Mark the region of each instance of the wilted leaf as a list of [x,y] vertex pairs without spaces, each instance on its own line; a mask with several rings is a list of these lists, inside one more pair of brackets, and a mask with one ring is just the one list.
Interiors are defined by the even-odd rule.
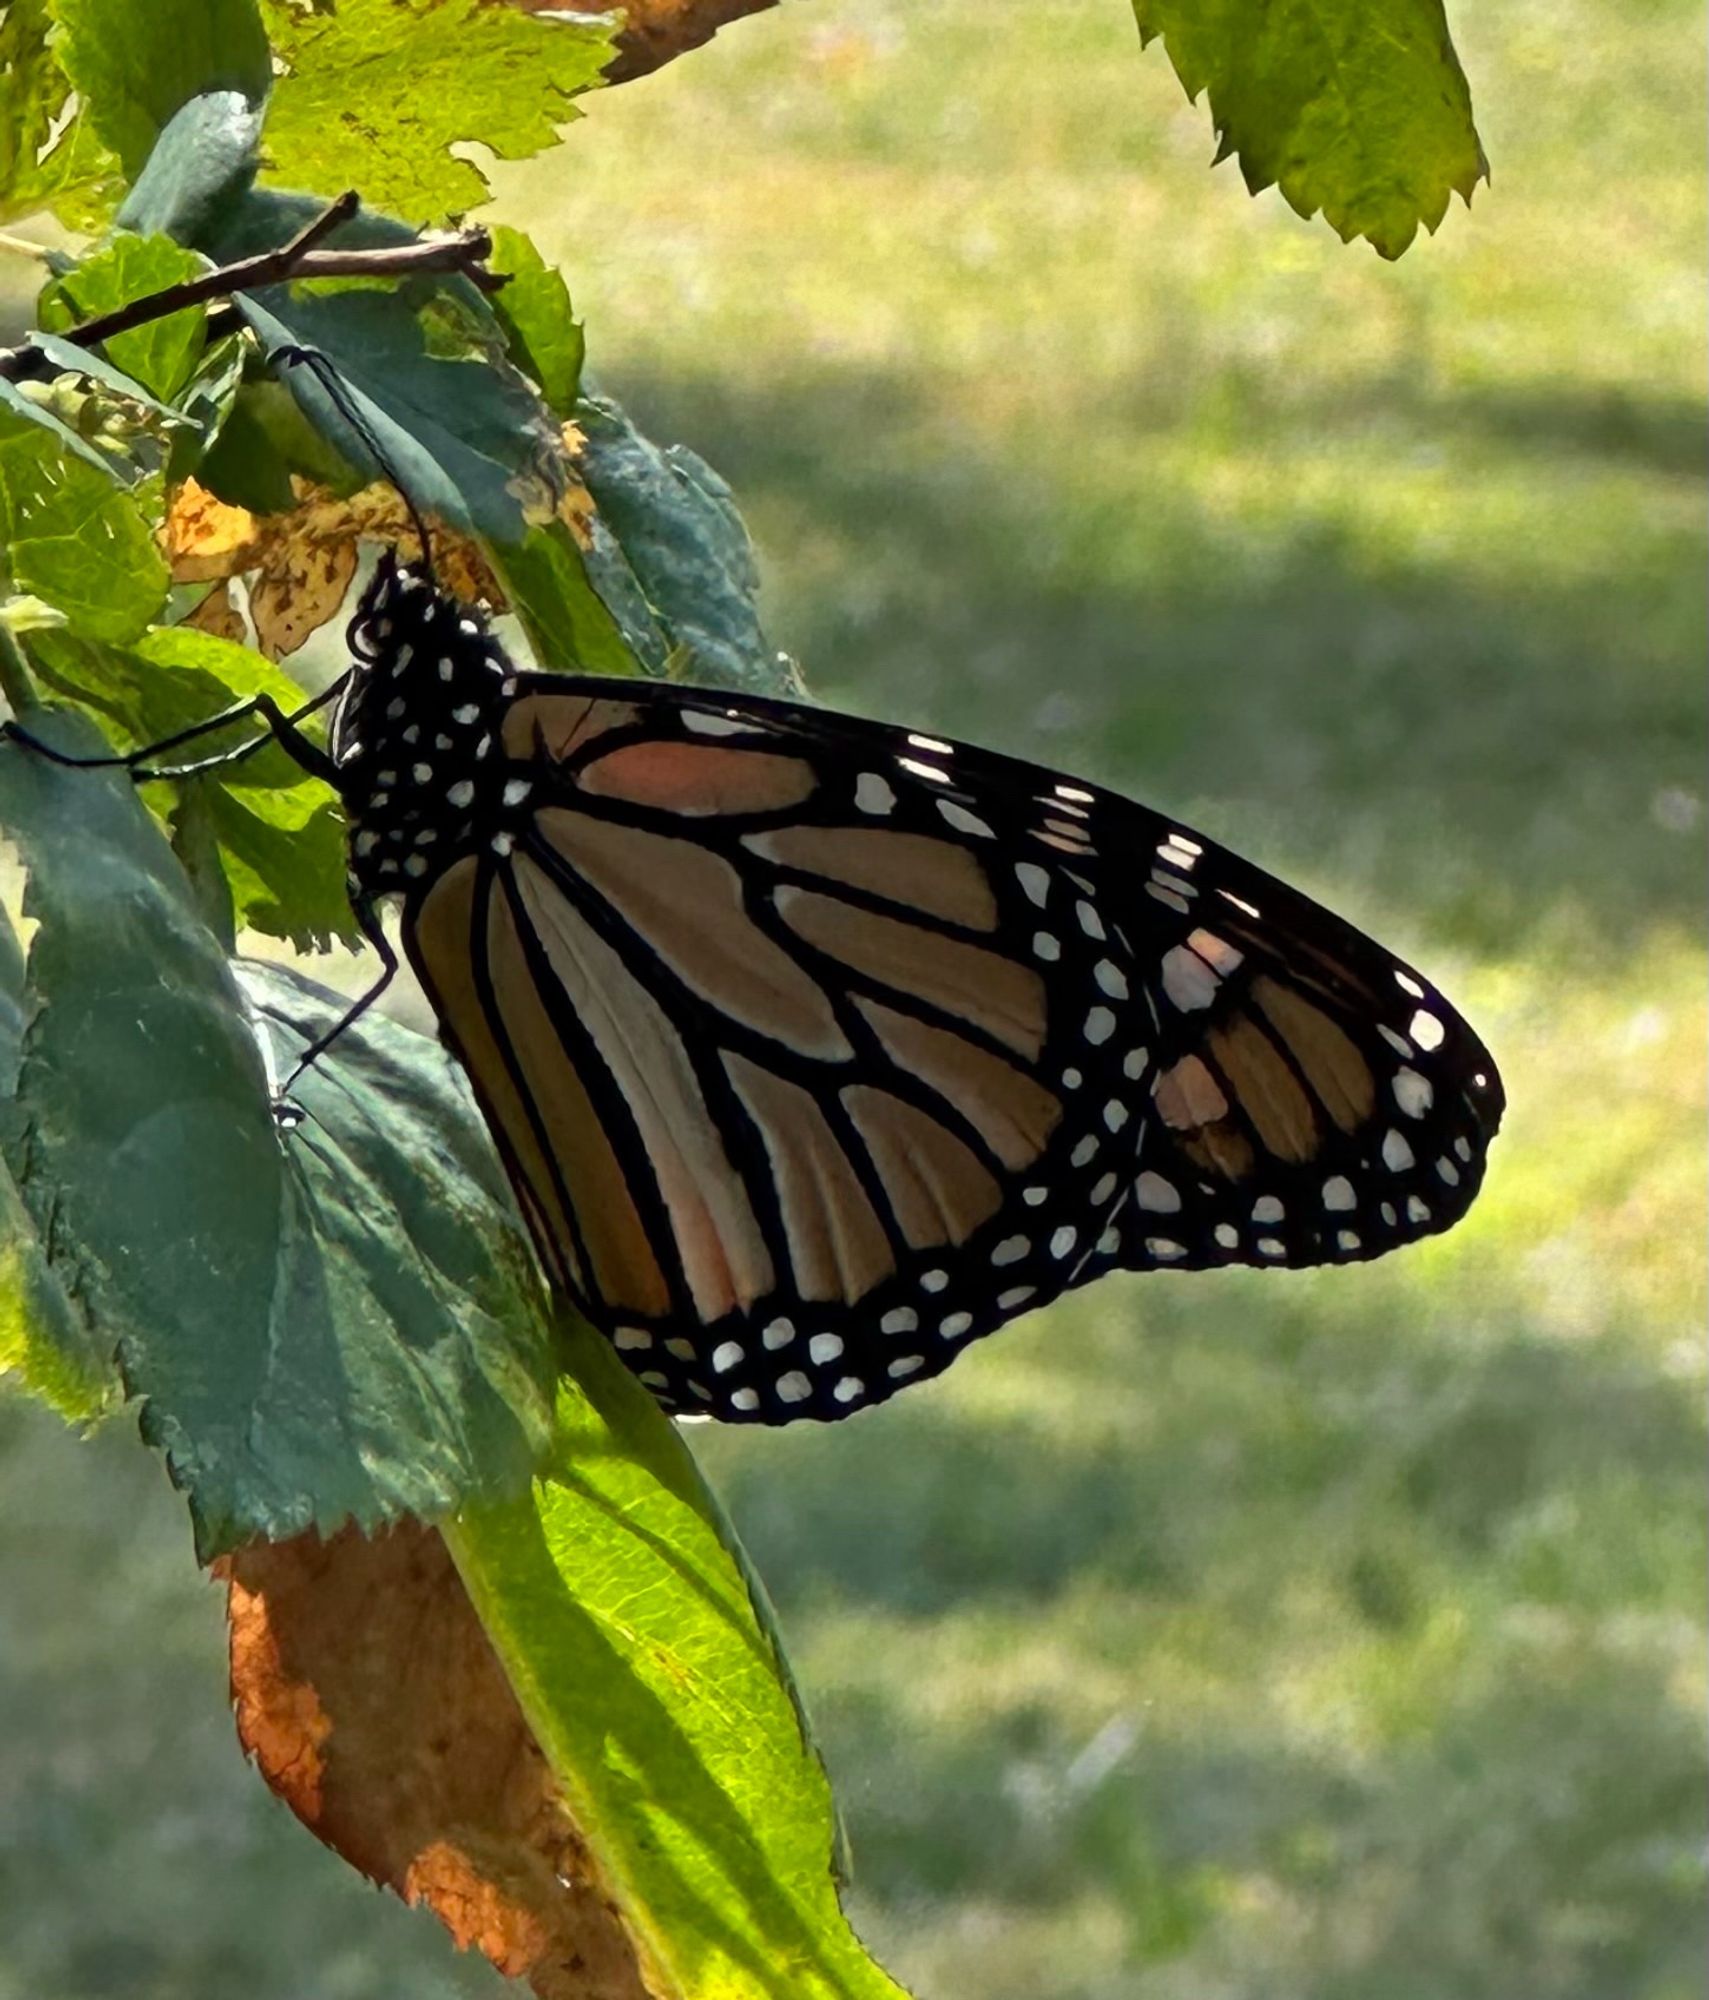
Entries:
[[[624,7],[617,59],[606,69],[607,82],[616,84],[650,73],[681,55],[706,44],[722,28],[736,20],[776,5],[778,0],[632,0]],[[531,10],[542,10],[554,4],[555,0],[521,0]]]
[[128,179],[135,179],[173,116],[188,102],[211,92],[236,92],[253,105],[265,98],[272,78],[268,46],[253,0],[146,0],[54,0],[54,12],[64,32],[59,58],[101,141],[117,155]]
[[214,586],[182,623],[184,627],[204,632],[232,643],[243,644],[247,637],[247,629],[242,615],[232,597],[229,581],[221,581]]
[[827,1779],[803,1727],[783,1663],[719,1516],[680,1437],[607,1343],[587,1328],[572,1335],[551,1471],[521,1500],[465,1510],[443,1532],[476,1608],[624,1920],[671,1994],[728,2000],[900,2000],[900,1990],[867,1956],[840,1909],[835,1876],[836,1822]]
[[1387,258],[1403,253],[1421,224],[1434,231],[1454,191],[1468,201],[1488,169],[1472,120],[1469,90],[1449,34],[1441,0],[1168,0],[1134,0],[1142,42],[1160,35],[1190,100],[1206,90],[1220,144],[1217,159],[1238,155],[1248,188],[1254,194],[1274,183],[1302,217],[1321,212],[1345,241],[1363,235]]
[[271,543],[268,560],[250,592],[249,603],[259,649],[271,659],[286,657],[340,610],[357,570],[359,553],[354,539],[324,539],[305,534]]
[[140,633],[164,602],[168,575],[148,526],[131,495],[84,457],[66,452],[54,431],[9,406],[0,407],[0,573],[13,591],[41,597],[64,612],[73,630],[91,637],[122,640]]
[[173,490],[163,524],[162,539],[173,582],[182,583],[231,577],[257,564],[268,534],[252,512],[222,501],[191,478]]
[[[546,1437],[553,1338],[534,1263],[477,1112],[439,1045],[372,1016],[344,1037],[297,1087],[305,1121],[289,1133],[274,1122],[260,1037],[275,1047],[278,1071],[344,1004],[280,969],[242,968],[241,983],[199,916],[183,873],[125,783],[107,773],[61,769],[11,744],[0,749],[0,826],[18,845],[28,873],[27,912],[40,920],[27,967],[27,1033],[4,1154],[38,1228],[51,1218],[51,1267],[83,1306],[102,1346],[117,1348],[127,1394],[141,1398],[143,1430],[186,1492],[204,1555],[252,1538],[434,1515],[523,1487]],[[99,751],[99,739],[62,718],[32,718],[68,750]]]
[[567,10],[556,20],[534,19],[490,0],[340,0],[337,7],[311,11],[284,0],[264,0],[274,48],[285,66],[269,108],[264,137],[274,176],[287,185],[326,188],[358,185],[373,204],[425,221],[465,210],[489,197],[479,171],[449,151],[456,142],[477,141],[505,159],[526,157],[556,143],[558,127],[578,115],[572,99],[596,84],[612,50],[615,19]]
[[503,1972],[555,2000],[647,2000],[635,1952],[521,1711],[437,1531],[409,1523],[369,1539],[347,1529],[326,1542],[315,1536],[239,1549],[220,1566],[228,1583],[232,1684],[240,1738],[268,1783],[314,1833],[371,1879],[437,1914],[461,1948],[479,1948]]

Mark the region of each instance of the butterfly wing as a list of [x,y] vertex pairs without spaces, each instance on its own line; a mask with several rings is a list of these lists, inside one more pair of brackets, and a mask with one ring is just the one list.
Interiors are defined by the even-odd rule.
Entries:
[[454,1048],[469,1071],[549,1270],[667,1406],[748,1421],[840,1416],[939,1372],[973,1340],[1105,1269],[1240,1263],[1298,1265],[1363,1258],[1452,1224],[1474,1196],[1501,1109],[1500,1081],[1481,1043],[1429,985],[1347,924],[1175,822],[1022,762],[794,704],[651,684],[528,675],[505,715],[502,750],[527,806],[515,829],[453,864],[407,903],[404,941]]

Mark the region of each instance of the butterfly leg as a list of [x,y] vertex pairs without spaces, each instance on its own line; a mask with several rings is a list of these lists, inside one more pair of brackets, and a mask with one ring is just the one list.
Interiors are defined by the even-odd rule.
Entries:
[[[342,680],[288,714],[267,694],[258,695],[161,740],[129,753],[87,757],[64,753],[32,734],[14,719],[0,723],[0,740],[15,741],[53,763],[66,767],[125,769],[136,782],[190,777],[241,762],[275,741],[309,773],[331,783],[336,769],[324,750],[301,732],[300,722],[335,699],[342,688]],[[186,744],[253,717],[265,723],[267,732],[234,749],[181,766],[156,766],[152,760]]]
[[399,968],[399,958],[383,928],[375,905],[369,898],[353,898],[352,907],[360,928],[382,963],[380,974],[333,1025],[304,1048],[274,1097],[273,1110],[278,1122],[288,1128],[300,1121],[301,1110],[290,1101],[290,1092],[305,1071],[379,1000],[391,984]]

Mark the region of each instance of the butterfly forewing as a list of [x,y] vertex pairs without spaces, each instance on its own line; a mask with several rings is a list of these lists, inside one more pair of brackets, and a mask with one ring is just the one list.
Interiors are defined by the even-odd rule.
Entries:
[[410,764],[365,703],[369,775],[346,790],[361,888],[405,891],[405,941],[452,1044],[470,1073],[549,1270],[668,1406],[752,1421],[839,1416],[940,1371],[973,1339],[1111,1266],[1301,1265],[1366,1257],[1452,1223],[1474,1194],[1502,1103],[1488,1054],[1428,984],[1347,925],[1179,824],[1024,763],[792,704],[651,685],[511,673],[476,621],[429,624],[407,646],[425,669],[399,675],[370,606],[369,650],[417,691],[393,718],[445,750]]

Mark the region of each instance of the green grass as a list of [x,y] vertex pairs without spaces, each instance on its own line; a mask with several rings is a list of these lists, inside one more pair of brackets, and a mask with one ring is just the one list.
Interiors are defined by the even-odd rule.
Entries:
[[[851,1823],[861,1928],[903,1978],[949,2000],[1682,2000],[1699,1989],[1702,1876],[1703,463],[1701,70],[1694,9],[1597,3],[1459,11],[1494,184],[1394,268],[1242,190],[1157,54],[1140,58],[1122,1],[816,5],[729,29],[710,50],[593,106],[561,155],[500,172],[505,210],[565,264],[602,378],[655,434],[686,438],[732,480],[762,545],[772,630],[826,698],[1046,758],[1175,809],[1321,894],[1443,980],[1502,1060],[1512,1108],[1484,1200],[1454,1236],[1381,1265],[1325,1275],[1117,1279],[1010,1332],[884,1414],[810,1436],[694,1435],[776,1596]],[[0,2000],[428,1995],[494,1986],[356,1887],[258,1795],[225,1738],[213,1594],[192,1578],[179,1510],[122,1436],[74,1453],[39,1419],[0,1409]]]

